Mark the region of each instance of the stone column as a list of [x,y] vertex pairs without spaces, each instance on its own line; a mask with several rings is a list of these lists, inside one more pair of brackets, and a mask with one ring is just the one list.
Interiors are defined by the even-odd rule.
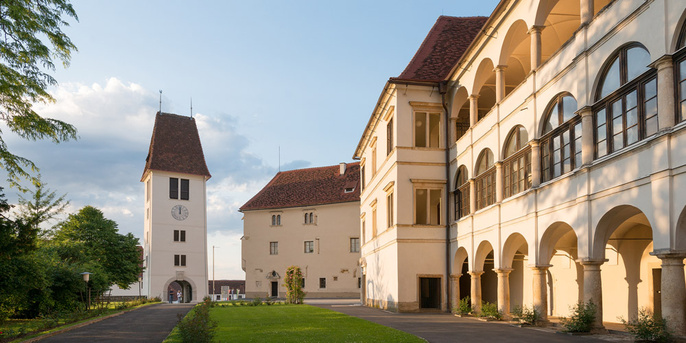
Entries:
[[531,70],[535,70],[540,66],[541,62],[541,32],[544,27],[542,26],[533,26],[528,33],[530,37],[531,44],[530,51],[531,57],[530,55]]
[[674,66],[672,58],[670,55],[665,55],[654,62],[651,66],[657,69],[657,87],[658,91],[657,95],[658,107],[658,127],[660,131],[671,128],[675,125],[675,102]]
[[509,275],[513,269],[509,268],[502,268],[500,269],[493,269],[497,274],[498,279],[497,284],[497,295],[498,309],[505,317],[509,318],[510,308],[510,294],[509,279]]
[[661,293],[662,317],[665,318],[668,326],[677,336],[686,336],[686,291],[684,269],[684,259],[686,255],[682,254],[656,254],[662,260]]
[[478,99],[479,95],[477,94],[473,94],[469,96],[470,110],[470,128],[474,126],[478,121]]
[[481,275],[485,272],[481,271],[470,271],[469,273],[471,277],[471,301],[472,307],[475,312],[480,312],[481,310],[482,297],[481,282]]
[[538,312],[540,316],[540,321],[547,322],[547,314],[548,310],[547,299],[548,296],[547,291],[547,272],[550,265],[544,266],[536,266],[532,267],[533,275],[532,285],[533,295],[533,306]]
[[505,87],[506,83],[505,76],[504,72],[508,65],[499,65],[495,68],[495,72],[496,90],[496,103],[500,103],[503,98],[505,97],[506,93]]
[[496,175],[494,187],[495,187],[495,194],[496,198],[495,200],[497,204],[503,200],[503,181],[502,162],[497,162],[496,164],[495,162],[496,171]]
[[469,189],[470,195],[469,193],[470,201],[470,214],[474,214],[476,211],[476,188],[475,179],[473,178],[469,180]]
[[603,306],[602,299],[602,287],[600,266],[605,262],[603,261],[587,260],[581,260],[580,263],[583,267],[584,282],[583,289],[583,301],[586,305],[590,301],[594,303],[597,309],[596,316],[592,330],[594,332],[601,332],[605,331],[602,320],[603,316],[602,307]]
[[460,294],[459,279],[461,276],[461,274],[457,274],[455,275],[451,275],[451,283],[452,287],[451,292],[451,307],[450,309],[452,313],[452,309],[456,308],[459,306]]
[[535,188],[539,186],[541,182],[541,166],[540,147],[540,143],[538,139],[530,140],[531,154],[531,165],[530,178],[531,186]]
[[587,24],[591,22],[593,18],[594,14],[594,0],[581,0],[580,3],[580,14],[581,24],[582,26]]
[[577,111],[581,115],[582,121],[582,165],[591,164],[594,158],[594,149],[595,151],[594,136],[593,113],[590,106],[586,106]]

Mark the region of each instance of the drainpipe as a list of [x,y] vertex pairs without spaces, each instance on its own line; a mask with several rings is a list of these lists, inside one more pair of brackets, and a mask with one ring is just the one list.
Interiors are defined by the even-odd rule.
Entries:
[[450,213],[449,208],[450,172],[450,156],[449,145],[450,141],[449,112],[447,104],[447,92],[448,86],[447,81],[441,81],[439,84],[439,92],[442,98],[442,104],[445,115],[445,161],[446,183],[446,196],[445,194],[446,204],[443,208],[445,209],[446,241],[446,303],[447,312],[450,313],[451,311],[450,301],[451,297],[450,262]]

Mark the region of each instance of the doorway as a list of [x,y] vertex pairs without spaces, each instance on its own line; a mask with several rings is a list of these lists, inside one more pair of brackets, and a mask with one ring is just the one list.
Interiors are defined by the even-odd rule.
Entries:
[[276,281],[272,281],[271,284],[271,296],[274,297],[278,297],[278,282]]
[[168,301],[170,303],[189,303],[193,299],[192,294],[192,288],[189,282],[182,280],[178,280],[171,282],[167,289]]
[[655,317],[661,318],[661,268],[652,269],[653,287],[653,312]]
[[441,285],[440,278],[420,278],[420,308],[440,309],[441,299],[440,300]]

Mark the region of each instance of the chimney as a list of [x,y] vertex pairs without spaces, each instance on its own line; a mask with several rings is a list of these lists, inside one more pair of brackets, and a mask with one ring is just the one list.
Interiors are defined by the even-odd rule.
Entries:
[[347,167],[346,163],[342,162],[344,163],[340,163],[340,174],[341,176],[345,174],[346,170],[346,165]]

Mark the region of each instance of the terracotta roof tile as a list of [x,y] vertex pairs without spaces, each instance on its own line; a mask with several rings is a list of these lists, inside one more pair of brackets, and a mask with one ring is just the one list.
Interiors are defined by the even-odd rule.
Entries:
[[[344,175],[340,175],[340,165],[295,170],[280,172],[257,194],[240,208],[241,211],[321,205],[348,202],[359,201],[360,197],[359,180],[359,162],[347,164]],[[346,193],[345,188],[353,188],[352,192]]]
[[426,37],[413,58],[402,73],[396,78],[391,78],[391,80],[440,81],[446,79],[454,66],[480,31],[488,17],[458,17],[440,16]]
[[156,170],[189,174],[211,177],[205,161],[203,152],[195,120],[194,118],[190,117],[157,112],[144,172],[141,180],[141,182],[149,170]]

